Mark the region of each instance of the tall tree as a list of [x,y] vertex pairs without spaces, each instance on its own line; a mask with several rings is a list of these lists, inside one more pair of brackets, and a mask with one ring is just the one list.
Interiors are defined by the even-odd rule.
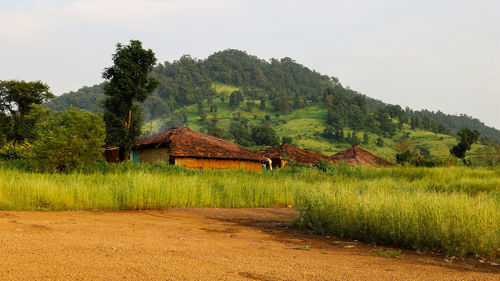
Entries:
[[[6,135],[7,139],[19,142],[25,139],[30,135],[34,129],[34,123],[29,120],[24,119],[30,112],[32,105],[41,104],[48,101],[55,96],[50,91],[48,85],[39,81],[34,81],[28,82],[24,81],[10,80],[8,81],[0,81],[0,113],[4,130],[7,128],[11,132],[0,132],[0,135]],[[10,121],[11,127],[5,121]]]
[[480,134],[477,130],[471,131],[471,130],[467,128],[462,128],[464,129],[459,130],[457,134],[460,139],[458,144],[455,145],[450,151],[450,153],[458,158],[462,159],[463,163],[468,166],[472,165],[471,164],[471,161],[465,158],[466,154],[467,151],[471,149],[472,144],[476,143],[478,139]]
[[142,48],[142,43],[137,40],[131,40],[129,45],[117,44],[116,51],[112,57],[114,65],[104,70],[102,77],[108,80],[104,85],[104,89],[106,97],[105,104],[104,120],[106,125],[106,144],[120,147],[120,161],[125,160],[141,133],[142,119],[142,111],[140,104],[144,102],[150,93],[157,87],[158,83],[154,78],[149,77],[149,72],[151,72],[156,63],[156,57],[151,49],[146,50]]

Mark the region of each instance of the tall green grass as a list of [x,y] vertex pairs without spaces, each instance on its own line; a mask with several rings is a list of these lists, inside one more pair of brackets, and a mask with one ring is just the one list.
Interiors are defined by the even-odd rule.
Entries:
[[274,207],[292,205],[299,210],[298,225],[316,232],[385,245],[441,251],[456,255],[470,255],[495,256],[500,253],[500,169],[471,169],[459,167],[435,168],[415,168],[399,167],[382,169],[353,167],[344,165],[326,166],[318,168],[293,167],[261,173],[237,171],[195,171],[160,163],[155,165],[102,165],[97,171],[68,174],[44,174],[24,172],[21,164],[0,164],[0,210],[123,209],[152,209],[176,207]]

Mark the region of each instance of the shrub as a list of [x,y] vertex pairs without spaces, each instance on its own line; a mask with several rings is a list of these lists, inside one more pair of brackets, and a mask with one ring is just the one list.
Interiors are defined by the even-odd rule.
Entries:
[[72,108],[68,111],[54,113],[49,116],[48,120],[37,125],[37,138],[33,145],[33,156],[30,161],[34,169],[40,171],[55,171],[66,172],[93,167],[102,156],[102,146],[104,145],[105,133],[104,124],[101,117],[92,113]]
[[10,142],[0,148],[0,159],[3,160],[23,160],[29,158],[29,156],[32,146],[27,142],[25,142],[21,144],[15,144],[14,142]]

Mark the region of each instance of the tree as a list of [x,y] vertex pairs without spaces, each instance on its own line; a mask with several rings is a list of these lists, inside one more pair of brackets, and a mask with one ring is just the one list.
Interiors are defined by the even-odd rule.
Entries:
[[363,137],[363,144],[369,144],[370,140],[370,138],[368,134],[369,133],[364,132]]
[[292,105],[289,97],[287,96],[277,96],[279,97],[275,97],[272,101],[273,109],[273,111],[278,112],[286,113],[291,111],[292,109]]
[[236,143],[245,146],[249,146],[254,144],[253,139],[252,141],[252,136],[248,130],[248,128],[241,122],[232,121],[229,128],[229,132],[233,137]]
[[55,96],[50,91],[48,85],[39,81],[25,82],[27,81],[8,80],[10,81],[0,81],[0,131],[0,138],[4,138],[7,140],[12,140],[16,142],[20,142],[32,135],[34,128],[34,124],[25,118],[29,113],[31,111],[32,105],[37,105],[48,101]]
[[500,144],[497,143],[490,140],[487,143],[480,151],[479,154],[480,156],[489,166],[494,167],[498,166],[500,163]]
[[162,117],[163,115],[168,113],[169,109],[169,107],[165,101],[156,93],[148,97],[144,104],[144,108],[147,113],[148,113],[150,118],[148,119],[153,120]]
[[266,125],[260,125],[253,128],[252,129],[252,138],[254,142],[258,145],[270,145],[270,146],[279,144],[279,139],[276,135],[275,131],[270,127]]
[[422,154],[422,156],[427,159],[431,158],[431,153],[429,149],[426,146],[420,145],[418,146],[417,147],[419,151],[421,156]]
[[408,150],[412,152],[416,152],[416,145],[414,141],[409,138],[403,138],[398,142],[394,148],[398,153],[403,153]]
[[421,157],[416,149],[416,145],[414,141],[409,138],[403,138],[396,144],[394,148],[397,153],[395,156],[396,160],[396,163],[401,164],[414,164],[414,160]]
[[378,137],[376,141],[376,145],[380,147],[384,147],[385,143],[384,145],[384,140],[380,137]]
[[293,138],[291,137],[285,136],[283,137],[282,138],[282,144],[292,144],[293,142]]
[[49,87],[40,81],[27,82],[25,81],[9,80],[11,81],[0,81],[0,111],[13,115],[19,115],[19,119],[23,119],[25,115],[29,113],[30,107],[33,104],[42,104],[55,96],[49,91]]
[[237,108],[244,99],[243,94],[240,93],[242,92],[237,91],[233,91],[230,96],[229,101],[229,105],[233,108]]
[[217,112],[213,112],[212,116],[214,116],[210,120],[207,125],[207,134],[218,138],[225,138],[226,133],[225,133],[224,129],[221,128],[217,126],[217,125],[219,121]]
[[478,139],[480,134],[477,130],[471,131],[471,130],[467,128],[462,128],[464,129],[459,130],[457,134],[458,137],[460,138],[459,143],[454,146],[450,149],[450,153],[456,157],[462,159],[463,163],[468,166],[472,164],[470,160],[466,159],[465,157],[466,152],[471,149],[472,144],[476,143]]
[[143,123],[140,104],[144,102],[150,93],[157,87],[158,83],[154,78],[147,77],[149,73],[157,62],[153,51],[143,49],[141,41],[135,40],[131,40],[129,45],[117,44],[116,51],[112,57],[114,65],[108,68],[103,72],[103,78],[108,80],[104,85],[104,89],[106,97],[105,104],[104,120],[106,124],[106,144],[120,147],[120,161],[125,160],[141,133],[142,121]]
[[105,138],[105,130],[103,121],[101,117],[92,113],[73,108],[68,111],[57,112],[49,115],[46,121],[38,123],[36,127],[37,135],[36,141],[33,144],[33,149],[32,164],[36,170],[66,172],[93,167],[98,160],[102,158],[102,148]]

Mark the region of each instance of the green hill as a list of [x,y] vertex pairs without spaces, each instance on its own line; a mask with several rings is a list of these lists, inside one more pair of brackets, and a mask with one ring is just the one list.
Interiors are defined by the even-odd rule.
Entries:
[[[227,100],[221,97],[228,92],[240,90],[239,87],[218,83],[214,83],[213,88],[218,94],[212,101],[217,107],[218,126],[227,130],[236,115],[242,120],[248,120],[248,127],[259,125],[265,120],[266,115],[270,117],[270,124],[279,137],[292,137],[294,145],[303,148],[309,148],[325,154],[330,155],[348,148],[352,145],[345,142],[332,142],[320,136],[326,126],[327,109],[323,106],[317,105],[312,105],[283,114],[276,115],[269,104],[262,110],[258,105],[249,110],[244,103],[235,109],[231,108]],[[419,129],[411,129],[409,125],[405,123],[402,130],[397,132],[393,137],[382,137],[384,146],[377,146],[376,141],[379,135],[366,131],[369,136],[369,142],[360,145],[389,160],[394,161],[395,153],[394,146],[404,136],[408,136],[416,143],[417,148],[423,147],[430,151],[431,157],[448,157],[450,148],[458,141],[452,136]],[[207,133],[206,123],[213,119],[208,103],[204,103],[203,108],[208,115],[206,122],[202,122],[198,112],[198,105],[185,106],[188,116],[186,125],[197,131]],[[165,124],[170,121],[171,117],[167,116],[146,122],[144,126],[144,135],[150,134],[152,128],[153,133],[159,132]],[[473,145],[472,151],[467,154],[477,161],[477,153],[483,145]],[[353,130],[345,126],[344,131],[347,135]],[[362,140],[365,131],[356,131]],[[228,134],[226,138],[232,138]],[[249,148],[258,148],[254,146]]]
[[[215,53],[202,61],[185,55],[176,61],[159,64],[151,74],[161,83],[144,104],[144,116],[146,121],[144,133],[148,134],[152,123],[154,132],[175,125],[185,124],[196,130],[218,135],[233,140],[237,137],[230,133],[235,125],[249,129],[265,122],[274,129],[279,137],[292,137],[296,146],[314,149],[329,155],[348,147],[353,143],[361,142],[361,145],[391,160],[394,158],[394,144],[404,137],[409,137],[414,140],[421,151],[429,151],[432,156],[449,156],[449,149],[456,141],[452,135],[462,127],[478,130],[482,137],[500,142],[500,131],[486,126],[477,119],[464,115],[457,116],[423,110],[415,111],[395,105],[389,105],[361,94],[343,86],[337,78],[323,75],[295,62],[290,58],[263,60],[239,50],[227,50]],[[62,95],[47,105],[52,110],[63,110],[73,106],[95,112],[102,112],[103,88],[101,84]],[[230,106],[232,92],[239,92],[241,100],[238,106]],[[346,136],[339,139],[333,136],[332,132]],[[475,145],[471,154],[475,154],[479,146]],[[352,132],[357,137],[349,138]],[[216,111],[215,121],[212,111]]]

